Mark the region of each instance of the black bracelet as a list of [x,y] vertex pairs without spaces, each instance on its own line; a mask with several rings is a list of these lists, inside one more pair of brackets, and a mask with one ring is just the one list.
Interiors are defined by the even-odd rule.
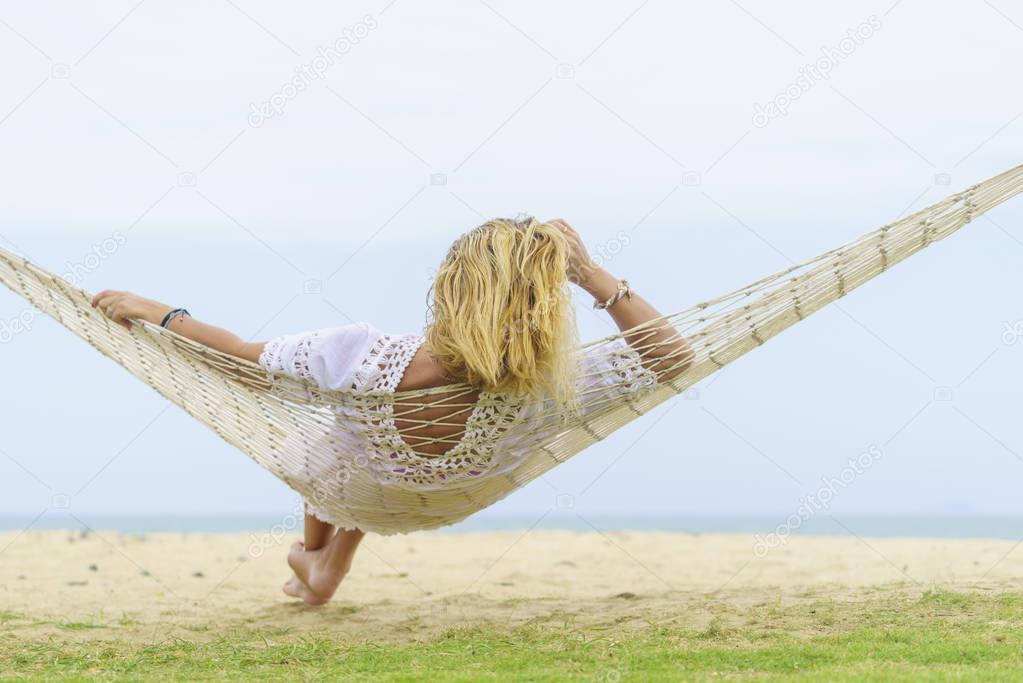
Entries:
[[161,328],[167,328],[170,323],[178,316],[183,315],[191,317],[190,313],[186,309],[182,308],[178,308],[171,311],[165,316],[161,324]]

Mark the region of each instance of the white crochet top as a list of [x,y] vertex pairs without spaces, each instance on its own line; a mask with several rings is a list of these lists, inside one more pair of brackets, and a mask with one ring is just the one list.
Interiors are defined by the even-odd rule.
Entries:
[[[394,420],[393,405],[386,402],[367,402],[366,407],[337,406],[334,410],[351,428],[344,431],[354,435],[346,446],[335,451],[339,459],[351,459],[352,463],[332,463],[332,468],[357,467],[381,484],[416,489],[438,488],[460,480],[500,475],[514,468],[527,453],[516,446],[517,424],[543,422],[544,402],[482,391],[466,423],[464,435],[447,453],[437,456],[419,454],[404,442]],[[359,394],[395,391],[424,340],[420,335],[388,335],[368,324],[362,323],[276,338],[266,344],[258,362],[267,372],[284,374],[314,383],[321,389],[347,391]],[[616,393],[641,392],[655,386],[656,376],[640,364],[639,355],[620,339],[615,344],[598,346],[584,356],[580,390],[585,393],[614,385]],[[310,465],[294,476],[312,475]],[[374,424],[378,429],[358,429],[360,424]],[[321,463],[314,468],[325,472]]]

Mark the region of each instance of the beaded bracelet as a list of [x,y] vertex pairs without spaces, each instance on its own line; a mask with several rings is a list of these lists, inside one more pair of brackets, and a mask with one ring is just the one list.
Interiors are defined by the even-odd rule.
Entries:
[[179,308],[171,311],[165,316],[160,326],[166,329],[172,321],[178,317],[183,316],[191,317],[190,313],[185,308]]

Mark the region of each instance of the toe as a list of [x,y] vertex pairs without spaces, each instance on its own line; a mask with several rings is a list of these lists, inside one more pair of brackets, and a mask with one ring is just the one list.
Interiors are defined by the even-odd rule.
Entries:
[[292,597],[301,597],[300,592],[300,583],[296,577],[292,577],[281,587],[284,593]]

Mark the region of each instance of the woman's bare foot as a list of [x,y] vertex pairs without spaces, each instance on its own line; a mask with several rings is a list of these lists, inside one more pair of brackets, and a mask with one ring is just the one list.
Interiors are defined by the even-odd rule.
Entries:
[[292,576],[282,587],[283,592],[289,596],[295,598],[308,602],[315,601],[315,597],[309,589],[297,576]]
[[337,557],[332,558],[328,552],[331,546],[312,551],[306,549],[302,542],[295,542],[288,555],[288,563],[300,585],[296,586],[290,581],[285,586],[285,593],[304,600],[308,604],[317,606],[325,604],[331,600],[347,573],[350,566],[350,560],[339,562]]
[[302,597],[300,591],[303,584],[301,582],[296,576],[292,576],[282,587],[283,592],[291,597],[300,598]]

